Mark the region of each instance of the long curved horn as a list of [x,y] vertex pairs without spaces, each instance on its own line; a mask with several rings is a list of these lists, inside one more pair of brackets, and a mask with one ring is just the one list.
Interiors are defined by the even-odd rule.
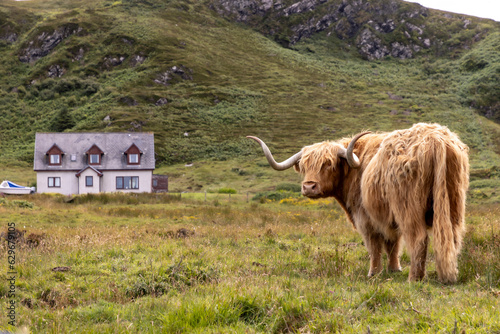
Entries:
[[361,167],[361,163],[359,159],[353,152],[356,141],[363,136],[372,132],[368,131],[368,132],[364,132],[357,135],[351,140],[346,150],[343,150],[339,152],[340,156],[346,159],[350,167],[354,169],[357,169]]
[[252,136],[248,136],[246,137],[254,140],[259,143],[264,152],[266,158],[271,167],[276,170],[280,171],[285,170],[290,168],[300,160],[302,154],[302,150],[294,155],[286,160],[280,163],[277,163],[273,157],[272,154],[266,144],[260,139],[256,137]]

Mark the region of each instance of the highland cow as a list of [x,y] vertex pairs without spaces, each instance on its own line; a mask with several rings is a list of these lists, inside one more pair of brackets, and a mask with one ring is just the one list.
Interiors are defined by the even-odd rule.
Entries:
[[328,141],[307,146],[286,161],[277,164],[265,143],[258,138],[249,136],[260,144],[270,165],[275,169],[282,170],[292,167],[303,175],[302,194],[310,198],[334,197],[344,210],[349,220],[362,236],[370,257],[369,277],[382,271],[382,251],[388,254],[388,271],[401,271],[399,256],[402,237],[405,242],[411,258],[409,281],[424,279],[428,240],[427,230],[432,230],[433,242],[438,278],[444,283],[456,282],[458,274],[457,259],[461,247],[463,234],[466,196],[469,180],[468,148],[456,135],[443,126],[419,123],[408,129],[384,133],[374,133],[366,132],[334,142]]

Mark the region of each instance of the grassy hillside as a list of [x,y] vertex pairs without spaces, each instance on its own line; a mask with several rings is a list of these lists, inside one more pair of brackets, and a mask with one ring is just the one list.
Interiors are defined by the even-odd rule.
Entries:
[[[327,29],[293,41],[283,46],[283,40],[292,38],[298,24],[319,15],[336,1],[326,2],[309,13],[290,17],[256,16],[244,24],[215,11],[223,1],[69,1],[35,0],[23,2],[8,1],[0,4],[0,162],[7,174],[24,181],[31,167],[35,132],[40,131],[154,131],[159,170],[171,174],[174,188],[181,190],[223,185],[228,182],[214,180],[249,161],[262,161],[256,145],[244,137],[249,134],[261,136],[281,158],[315,141],[338,138],[364,130],[383,131],[406,127],[421,121],[442,123],[450,127],[471,147],[473,166],[480,178],[497,173],[494,167],[500,164],[500,129],[497,110],[498,106],[500,28],[497,22],[427,10],[413,18],[414,5],[403,5],[387,13],[362,11],[357,24],[361,31],[370,15],[384,15],[385,19],[407,16],[410,21],[427,27],[422,36],[436,43],[407,60],[388,56],[370,61],[366,61],[355,46],[358,36],[338,36]],[[231,183],[233,187],[253,189],[257,179],[269,171],[255,162],[248,167],[250,175],[242,175]],[[222,166],[218,161],[226,161],[225,167],[216,167],[214,178],[202,175],[196,180],[196,171],[183,167],[186,163]],[[404,28],[398,28],[380,38],[403,43]],[[277,183],[278,178],[297,181],[293,172],[270,176],[269,182]],[[419,44],[418,36],[409,35]]]

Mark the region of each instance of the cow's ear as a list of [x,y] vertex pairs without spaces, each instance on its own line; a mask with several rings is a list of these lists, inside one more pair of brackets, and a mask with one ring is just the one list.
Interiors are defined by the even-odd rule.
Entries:
[[299,162],[298,162],[294,164],[294,170],[298,173],[300,173],[300,169]]

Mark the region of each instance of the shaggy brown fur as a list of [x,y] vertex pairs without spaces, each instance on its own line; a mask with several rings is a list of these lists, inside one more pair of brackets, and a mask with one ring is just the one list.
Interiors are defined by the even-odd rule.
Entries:
[[302,158],[294,168],[304,175],[303,194],[309,197],[335,197],[345,211],[350,221],[363,237],[370,256],[370,276],[382,271],[381,257],[384,250],[388,255],[388,270],[400,271],[399,255],[401,239],[404,238],[411,257],[411,266],[409,280],[421,280],[425,275],[425,267],[428,239],[427,230],[432,229],[438,279],[445,283],[457,281],[457,256],[461,247],[464,226],[465,202],[469,179],[468,148],[456,135],[441,125],[419,123],[409,129],[363,136],[355,144],[354,152],[362,162],[359,169],[350,168],[345,159],[339,157],[337,152],[349,144],[350,137],[336,142],[324,142],[302,148]]

